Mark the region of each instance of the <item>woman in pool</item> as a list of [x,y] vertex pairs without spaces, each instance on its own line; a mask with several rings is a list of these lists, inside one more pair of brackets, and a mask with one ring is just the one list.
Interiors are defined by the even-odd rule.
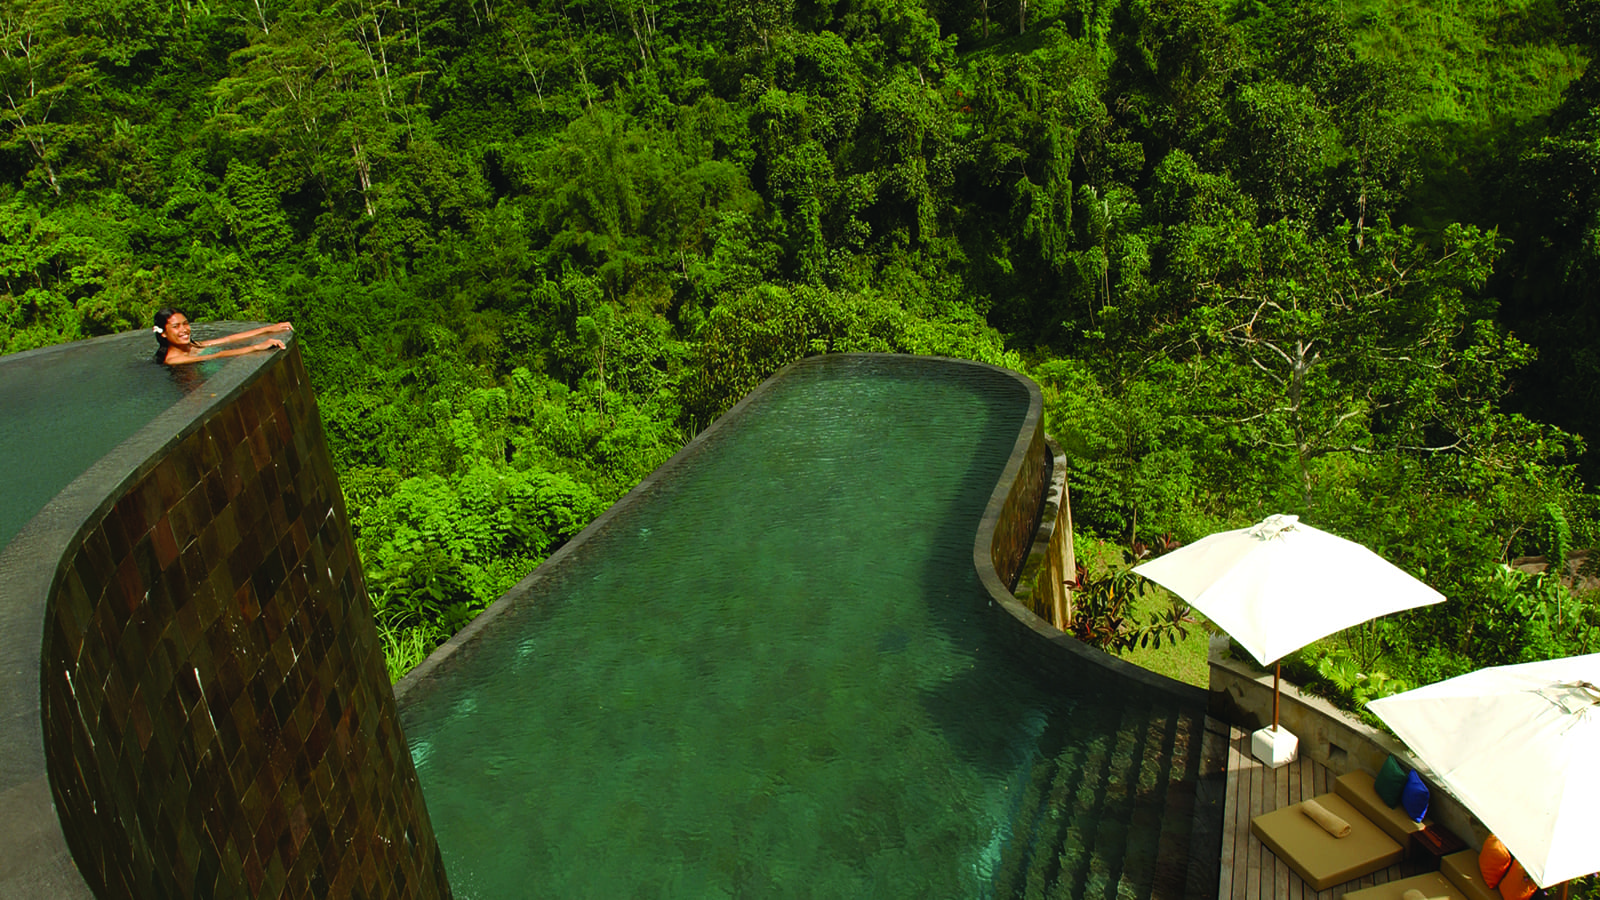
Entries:
[[242,347],[211,351],[217,345],[241,342],[261,335],[293,331],[291,323],[282,322],[207,341],[203,344],[191,337],[189,321],[185,313],[167,307],[154,315],[154,332],[158,342],[157,361],[171,365],[192,363],[204,360],[243,355],[248,353],[285,348],[283,340],[272,339]]

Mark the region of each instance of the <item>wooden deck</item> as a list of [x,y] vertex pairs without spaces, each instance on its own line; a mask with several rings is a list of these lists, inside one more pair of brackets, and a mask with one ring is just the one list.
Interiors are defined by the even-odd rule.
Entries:
[[1333,778],[1324,766],[1303,758],[1273,771],[1250,755],[1250,733],[1233,727],[1229,742],[1218,898],[1230,900],[1338,900],[1348,892],[1398,879],[1415,872],[1404,862],[1359,879],[1316,893],[1250,833],[1249,821],[1258,814],[1333,790]]

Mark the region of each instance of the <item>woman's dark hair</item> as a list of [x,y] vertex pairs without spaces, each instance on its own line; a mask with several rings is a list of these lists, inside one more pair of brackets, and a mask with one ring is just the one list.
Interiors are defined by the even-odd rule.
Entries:
[[[164,329],[168,320],[175,315],[183,314],[187,320],[188,316],[181,311],[173,308],[163,308],[154,314],[153,321],[154,328],[162,330],[155,332],[155,337],[158,343],[158,349],[155,354],[155,361],[163,362],[167,351],[170,345],[164,334]],[[191,343],[197,346],[202,346],[201,342],[191,338]]]

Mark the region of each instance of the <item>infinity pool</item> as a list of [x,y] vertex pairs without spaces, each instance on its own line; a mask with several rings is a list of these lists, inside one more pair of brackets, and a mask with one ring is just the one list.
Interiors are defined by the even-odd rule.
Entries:
[[208,362],[178,370],[154,363],[155,340],[148,331],[128,333],[0,357],[0,458],[6,465],[6,487],[0,494],[0,548],[6,545],[56,494],[103,456],[194,388],[225,361]]
[[1140,766],[1141,757],[1171,754],[1187,740],[1170,707],[1088,670],[1073,690],[1047,684],[1009,651],[971,563],[978,522],[1028,412],[1028,392],[1011,377],[986,369],[911,358],[854,357],[795,368],[703,441],[698,451],[534,579],[527,596],[456,653],[441,676],[420,680],[401,697],[401,713],[452,884],[458,898],[809,897],[1022,897],[1029,879],[1064,896],[1149,895],[1166,785]]

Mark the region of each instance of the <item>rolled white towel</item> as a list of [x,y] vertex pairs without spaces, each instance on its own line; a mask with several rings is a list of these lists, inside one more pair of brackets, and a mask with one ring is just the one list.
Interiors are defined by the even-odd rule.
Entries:
[[1348,836],[1351,832],[1351,826],[1343,819],[1325,808],[1314,800],[1310,799],[1302,802],[1300,806],[1303,813],[1310,818],[1335,838],[1342,838]]

